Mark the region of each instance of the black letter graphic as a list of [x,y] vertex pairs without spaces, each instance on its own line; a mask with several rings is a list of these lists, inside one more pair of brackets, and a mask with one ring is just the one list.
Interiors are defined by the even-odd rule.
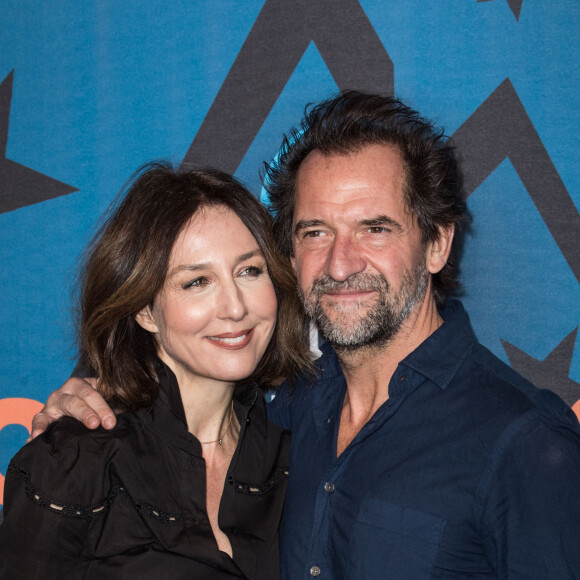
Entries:
[[394,74],[393,64],[357,0],[267,0],[201,126],[183,162],[189,166],[216,166],[225,171],[234,173],[311,41],[315,44],[340,89],[353,88],[392,95]]
[[452,136],[461,155],[466,196],[470,195],[504,159],[509,158],[534,203],[575,276],[580,282],[580,253],[578,249],[578,234],[580,230],[580,214],[568,193],[556,169],[510,81],[506,79],[482,104]]

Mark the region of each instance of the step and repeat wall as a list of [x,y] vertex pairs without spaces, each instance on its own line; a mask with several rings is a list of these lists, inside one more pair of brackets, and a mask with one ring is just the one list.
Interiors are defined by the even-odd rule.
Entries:
[[466,195],[474,226],[465,241],[462,263],[463,298],[480,341],[539,387],[555,390],[580,415],[580,349],[576,330],[580,321],[580,130],[580,5],[577,0],[296,0],[115,0],[38,2],[34,0],[5,0],[1,6],[0,61],[0,323],[0,502],[6,465],[27,437],[31,419],[51,391],[69,377],[75,358],[72,291],[79,257],[99,217],[134,170],[148,160],[160,158],[216,167],[232,172],[260,197],[260,168],[276,155],[283,133],[299,122],[305,106],[348,87],[396,95],[442,126],[454,138],[462,158]]

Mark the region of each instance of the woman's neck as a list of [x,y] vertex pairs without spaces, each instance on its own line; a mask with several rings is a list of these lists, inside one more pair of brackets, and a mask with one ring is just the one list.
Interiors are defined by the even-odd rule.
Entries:
[[234,414],[232,405],[235,383],[217,380],[199,376],[191,373],[171,360],[165,362],[173,372],[176,378],[185,414],[188,431],[193,434],[202,442],[217,442],[223,438],[226,429],[230,429]]

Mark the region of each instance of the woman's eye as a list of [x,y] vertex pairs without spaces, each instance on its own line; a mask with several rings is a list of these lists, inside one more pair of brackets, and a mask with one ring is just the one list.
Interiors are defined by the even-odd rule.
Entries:
[[201,287],[206,285],[209,284],[209,280],[205,277],[198,277],[188,282],[183,285],[183,288],[186,289],[194,287]]
[[264,269],[256,266],[249,266],[245,268],[240,272],[241,277],[242,276],[257,277],[261,275],[264,271]]

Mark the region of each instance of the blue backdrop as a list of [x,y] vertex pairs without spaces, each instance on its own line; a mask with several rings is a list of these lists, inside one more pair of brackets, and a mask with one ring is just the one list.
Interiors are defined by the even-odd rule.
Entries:
[[1,264],[0,473],[25,439],[32,412],[72,371],[74,353],[70,292],[78,257],[93,230],[96,220],[129,176],[142,162],[160,157],[187,163],[216,165],[235,174],[259,196],[261,162],[273,159],[284,132],[299,121],[305,105],[345,87],[394,93],[443,126],[456,141],[464,161],[466,193],[475,224],[466,242],[462,266],[464,300],[479,338],[491,350],[541,387],[552,388],[572,406],[580,397],[580,349],[575,348],[580,312],[580,208],[579,133],[580,4],[575,0],[536,2],[529,0],[191,0],[59,1],[3,0],[0,42],[0,253]]

